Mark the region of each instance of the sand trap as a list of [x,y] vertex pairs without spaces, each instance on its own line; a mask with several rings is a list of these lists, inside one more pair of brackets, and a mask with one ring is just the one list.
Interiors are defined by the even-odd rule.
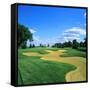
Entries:
[[31,52],[26,52],[28,53],[23,53],[23,55],[30,56],[43,56],[41,54],[37,53],[33,52],[35,53]]
[[40,59],[52,61],[58,61],[59,62],[71,64],[77,67],[77,69],[73,71],[68,72],[66,75],[66,81],[68,82],[81,81],[85,81],[86,79],[86,62],[85,58],[79,57],[60,57],[60,55],[61,55],[67,50],[50,51],[52,50],[45,50],[45,51],[50,53],[46,54],[43,55],[43,54],[29,52],[25,53],[23,53],[23,55],[30,56],[41,56],[41,58]]

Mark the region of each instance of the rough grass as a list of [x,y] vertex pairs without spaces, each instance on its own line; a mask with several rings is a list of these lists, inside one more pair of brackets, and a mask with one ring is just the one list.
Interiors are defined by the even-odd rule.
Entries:
[[59,56],[66,57],[74,57],[74,56],[78,57],[82,57],[86,58],[86,52],[80,51],[75,49],[69,48],[65,49],[68,50],[62,55]]

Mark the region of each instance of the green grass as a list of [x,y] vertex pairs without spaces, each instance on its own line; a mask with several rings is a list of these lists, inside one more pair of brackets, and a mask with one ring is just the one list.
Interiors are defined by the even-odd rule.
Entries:
[[29,51],[35,52],[42,51],[46,52],[43,50],[51,50],[55,51],[60,49],[62,48],[55,48],[43,47],[37,47],[35,48],[31,48],[21,49],[18,51],[24,51],[31,52]]
[[78,50],[81,51],[86,52],[86,47],[79,47]]
[[41,60],[39,57],[33,57],[35,56],[31,57],[22,55],[23,52],[29,52],[29,51],[42,53],[43,54],[47,52],[43,51],[48,49],[51,50],[60,50],[57,48],[32,48],[30,49],[22,49],[18,50],[18,70],[19,68],[18,77],[18,83],[19,85],[23,85],[24,83],[24,85],[29,84],[39,84],[52,83],[56,83],[65,82],[65,77],[66,73],[72,70],[76,69],[76,67],[72,65],[63,63],[56,62],[50,61]]
[[59,56],[66,57],[74,57],[74,56],[78,57],[82,57],[86,58],[86,52],[80,51],[75,49],[69,48],[65,49],[68,50],[62,55]]
[[54,51],[59,50],[59,48],[55,48],[43,47],[44,48],[40,47],[35,47],[37,48],[33,48],[21,49],[20,48],[19,53],[22,52],[36,52],[42,54],[47,54],[49,53],[44,50],[50,50]]

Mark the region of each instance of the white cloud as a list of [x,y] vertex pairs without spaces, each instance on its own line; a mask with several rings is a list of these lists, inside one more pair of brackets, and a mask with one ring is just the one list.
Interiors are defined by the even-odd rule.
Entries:
[[81,37],[80,39],[81,36],[85,36],[86,34],[85,30],[79,27],[73,27],[69,29],[66,29],[61,36],[60,39],[61,42],[67,41],[71,41],[75,39],[79,41],[80,41]]
[[[33,37],[34,41],[32,42],[31,43],[36,45],[36,46],[40,45],[40,43],[45,45],[49,45],[47,44],[52,45],[55,43],[62,43],[66,41],[71,41],[75,39],[78,41],[81,41],[81,36],[85,36],[86,35],[86,31],[82,28],[78,27],[74,27],[64,30],[64,32],[58,36],[55,36],[48,39],[46,36],[46,39],[39,37],[41,36],[36,35],[35,31],[36,33],[36,31],[32,29],[30,29],[31,33],[33,33]],[[28,42],[29,44],[30,45],[30,42]],[[34,33],[35,33],[35,34],[34,35]],[[61,35],[61,36],[60,37],[60,35]]]
[[50,39],[46,38],[45,39],[43,38],[38,37],[40,36],[35,36],[33,37],[34,41],[31,43],[33,43],[37,46],[41,44],[48,46],[46,45],[50,44],[48,45],[53,45],[53,44],[58,42],[58,39],[54,37],[55,38],[48,38]]
[[31,43],[28,39],[27,44],[28,47],[30,44],[35,44],[37,47],[41,42],[40,37],[35,35],[33,35],[33,41]]
[[63,33],[63,36],[70,37],[78,37],[80,35],[78,34],[71,33],[73,34],[67,33]]
[[51,45],[55,43],[57,43],[57,39],[54,37],[55,38],[45,39],[44,39],[42,43],[46,45],[49,45],[47,44]]
[[34,34],[36,31],[33,29],[29,29],[32,34]]
[[54,37],[53,39],[52,37],[48,39],[47,40],[47,36],[46,39],[42,38],[41,37],[37,35],[35,30],[30,28],[29,30],[30,30],[33,35],[33,41],[31,43],[28,39],[27,43],[27,47],[28,46],[31,44],[29,43],[34,44],[37,46],[41,44],[46,45],[50,44],[51,45],[57,42],[57,39]]
[[34,35],[33,37],[34,41],[39,41],[40,42],[41,41],[39,36]]
[[73,27],[73,28],[65,30],[65,32],[63,33],[65,33],[73,35],[86,35],[86,34],[85,30],[79,27]]
[[33,40],[35,40],[31,43],[34,43],[37,47],[41,42],[42,44],[42,42],[41,38],[37,35],[33,35]]
[[64,37],[65,41],[71,41],[75,39],[77,40],[81,40],[80,39],[79,37]]

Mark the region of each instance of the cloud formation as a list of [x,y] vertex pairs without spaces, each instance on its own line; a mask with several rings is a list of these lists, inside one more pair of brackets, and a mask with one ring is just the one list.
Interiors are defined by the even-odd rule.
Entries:
[[[36,45],[36,46],[40,45],[40,43],[45,45],[49,45],[47,44],[52,45],[55,43],[62,43],[66,41],[71,41],[75,39],[79,41],[81,41],[81,36],[85,36],[84,37],[86,36],[86,32],[83,28],[77,27],[73,27],[65,30],[63,30],[65,31],[61,34],[57,36],[54,36],[50,38],[45,37],[47,38],[43,38],[37,35],[35,34],[37,34],[35,30],[31,29],[30,30],[32,34],[33,32],[33,37],[34,41],[32,42],[31,43]],[[30,46],[30,42],[28,42],[28,43]]]
[[65,34],[77,35],[85,35],[86,34],[85,30],[79,27],[72,27],[72,28],[65,30],[64,34],[67,33]]
[[66,29],[63,33],[61,37],[62,39],[62,41],[71,41],[75,39],[80,40],[80,36],[83,36],[81,35],[85,36],[86,34],[85,30],[79,27],[73,27],[69,29]]
[[33,29],[29,29],[32,34],[34,34],[36,31]]

